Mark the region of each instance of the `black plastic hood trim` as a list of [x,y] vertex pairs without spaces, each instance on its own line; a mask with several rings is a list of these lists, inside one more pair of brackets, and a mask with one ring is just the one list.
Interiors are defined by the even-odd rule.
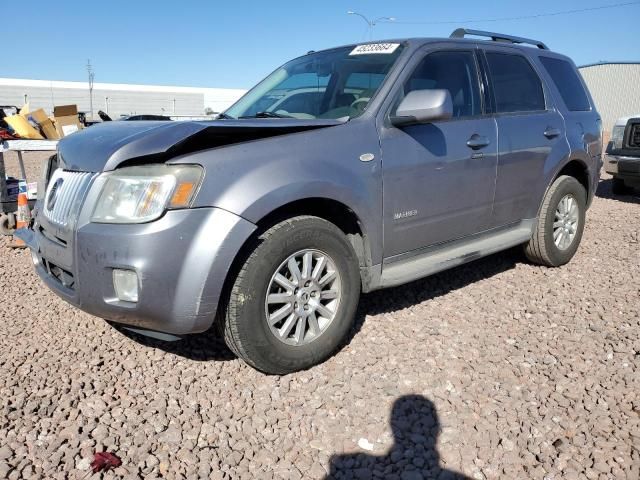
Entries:
[[61,140],[58,146],[60,166],[68,170],[96,172],[113,170],[125,163],[137,163],[164,162],[176,156],[207,149],[310,130],[335,126],[346,123],[342,120],[254,119],[243,120],[219,120],[203,122],[174,122],[122,121],[108,122],[90,127]]

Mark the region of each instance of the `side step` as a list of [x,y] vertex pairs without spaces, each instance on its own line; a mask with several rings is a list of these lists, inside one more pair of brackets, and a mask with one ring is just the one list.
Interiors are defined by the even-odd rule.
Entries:
[[386,288],[401,285],[452,268],[529,241],[533,233],[536,219],[525,220],[507,228],[486,232],[482,234],[438,247],[430,247],[424,252],[417,255],[383,264],[379,288]]

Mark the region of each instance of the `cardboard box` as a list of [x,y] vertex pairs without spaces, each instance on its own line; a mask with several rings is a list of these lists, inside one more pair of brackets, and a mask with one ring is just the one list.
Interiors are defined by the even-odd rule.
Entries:
[[82,126],[79,121],[77,107],[76,105],[67,105],[63,106],[58,106],[54,107],[54,118],[56,131],[60,138],[67,136],[82,129]]
[[77,106],[75,105],[65,105],[63,106],[55,106],[53,111],[54,117],[61,117],[77,115],[78,113]]
[[29,122],[25,116],[19,114],[14,116],[5,117],[4,120],[14,131],[18,135],[22,138],[27,139],[38,139],[40,140],[44,138]]
[[39,109],[27,115],[36,123],[37,123],[45,137],[51,140],[56,140],[60,138],[57,132],[53,122],[46,114],[43,109]]
[[49,119],[45,119],[42,123],[39,123],[40,129],[41,127],[42,132],[46,138],[52,140],[56,140],[60,138],[60,137],[53,122]]
[[40,123],[45,120],[48,120],[48,116],[46,114],[43,109],[39,109],[27,114],[21,114],[32,118],[36,123]]

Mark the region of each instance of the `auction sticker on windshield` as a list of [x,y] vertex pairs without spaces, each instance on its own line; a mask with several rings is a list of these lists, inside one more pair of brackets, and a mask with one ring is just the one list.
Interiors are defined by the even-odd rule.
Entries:
[[351,51],[349,55],[355,55],[378,54],[390,54],[394,52],[401,44],[395,43],[377,43],[375,44],[368,44],[360,45],[356,47]]

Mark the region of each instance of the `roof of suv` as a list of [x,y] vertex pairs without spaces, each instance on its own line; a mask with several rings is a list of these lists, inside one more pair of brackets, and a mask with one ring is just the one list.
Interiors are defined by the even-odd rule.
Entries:
[[[396,42],[406,42],[414,46],[419,47],[427,44],[441,42],[467,44],[483,44],[489,46],[496,46],[496,45],[513,47],[521,49],[532,50],[530,49],[539,50],[533,46],[526,44],[518,44],[514,43],[488,40],[477,38],[462,38],[440,37],[412,37],[410,38],[382,41],[377,43]],[[373,42],[365,42],[369,44]]]
[[[554,53],[541,41],[503,34],[498,33],[464,29],[458,29],[454,31],[450,37],[415,37],[388,39],[362,42],[355,44],[350,44],[332,48],[326,50],[331,50],[335,48],[341,48],[367,44],[380,43],[404,43],[413,48],[419,48],[427,44],[440,42],[481,45],[490,46],[506,46],[516,48],[526,52],[537,51],[541,50],[550,53]],[[471,35],[474,38],[466,38]]]

